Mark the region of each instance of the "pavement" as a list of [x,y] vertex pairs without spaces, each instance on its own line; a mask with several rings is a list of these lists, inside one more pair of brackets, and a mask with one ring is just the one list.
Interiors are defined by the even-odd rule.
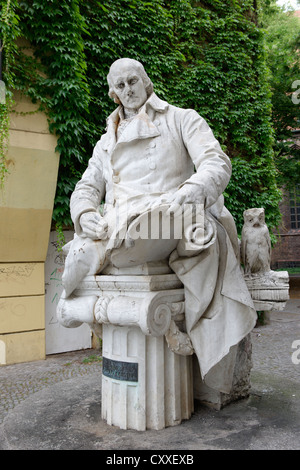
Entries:
[[0,367],[0,450],[101,450],[97,457],[105,456],[107,465],[108,454],[120,459],[124,455],[138,455],[139,451],[147,451],[152,455],[150,463],[157,464],[160,455],[175,453],[185,457],[200,450],[300,450],[300,299],[291,298],[282,312],[270,312],[264,324],[256,326],[252,332],[253,366],[251,377],[251,391],[249,397],[231,404],[218,411],[197,404],[192,418],[176,426],[159,431],[149,430],[142,432],[121,429],[106,424],[101,418],[101,351],[96,349],[83,350],[47,356],[45,360]]

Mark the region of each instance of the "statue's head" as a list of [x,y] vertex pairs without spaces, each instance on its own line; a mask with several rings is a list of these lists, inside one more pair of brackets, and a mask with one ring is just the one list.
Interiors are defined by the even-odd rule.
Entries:
[[263,226],[265,223],[265,212],[264,208],[252,208],[244,211],[243,216],[245,225],[246,225],[257,228]]
[[111,65],[107,79],[109,87],[109,95],[116,103],[121,104],[125,107],[131,109],[137,109],[141,107],[153,91],[153,85],[150,79],[146,73],[142,64],[134,59],[123,58],[117,60]]

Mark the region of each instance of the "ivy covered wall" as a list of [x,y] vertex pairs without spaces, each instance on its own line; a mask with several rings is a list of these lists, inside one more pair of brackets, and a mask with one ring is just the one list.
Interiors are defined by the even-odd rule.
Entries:
[[[250,0],[150,0],[85,0],[11,0],[11,6],[19,20],[20,37],[24,37],[35,50],[33,57],[23,43],[19,47],[14,65],[14,87],[26,93],[34,101],[38,99],[49,117],[50,130],[58,135],[58,149],[61,159],[53,219],[60,227],[70,225],[69,199],[74,186],[84,170],[91,155],[93,147],[105,129],[107,116],[116,107],[108,96],[106,77],[111,63],[119,57],[130,57],[141,61],[154,84],[154,89],[158,96],[177,106],[196,109],[208,122],[233,164],[233,175],[225,193],[226,205],[233,215],[240,232],[243,221],[243,210],[252,207],[264,207],[269,228],[277,227],[280,217],[278,206],[280,194],[276,186],[272,144],[271,105],[265,60],[263,31],[257,25],[256,1]],[[8,0],[1,0],[2,7]]]

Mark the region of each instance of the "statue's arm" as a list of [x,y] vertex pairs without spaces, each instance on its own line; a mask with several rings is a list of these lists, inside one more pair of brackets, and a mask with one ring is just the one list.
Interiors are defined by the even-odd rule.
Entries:
[[80,224],[80,219],[81,215],[87,213],[91,214],[92,213],[96,214],[96,217],[100,219],[99,210],[99,206],[105,195],[105,181],[103,175],[103,168],[101,158],[101,148],[99,142],[94,149],[92,157],[89,161],[87,168],[83,174],[81,180],[76,185],[70,201],[71,218],[73,220],[75,231],[78,235],[82,235],[82,228]]
[[206,208],[212,206],[222,194],[226,187],[230,179],[231,173],[231,163],[229,157],[223,152],[219,143],[207,123],[196,111],[186,109],[181,120],[181,130],[184,143],[197,171],[184,183],[184,187],[189,190],[188,185],[192,185],[192,191],[195,191],[196,199],[203,202]]

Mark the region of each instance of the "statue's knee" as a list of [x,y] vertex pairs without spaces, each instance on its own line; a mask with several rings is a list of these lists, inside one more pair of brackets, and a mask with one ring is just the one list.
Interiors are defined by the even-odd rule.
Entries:
[[95,274],[101,264],[105,249],[103,242],[100,240],[94,240],[87,238],[75,237],[69,251],[66,261],[66,267],[74,265],[76,262],[76,269],[78,269],[79,265],[86,271],[87,266],[88,268],[89,274]]
[[84,323],[92,324],[94,321],[94,309],[97,299],[95,295],[90,296],[78,297],[72,295],[66,298],[63,293],[61,298],[57,306],[57,318],[60,324],[68,328],[75,328],[80,326]]
[[68,300],[61,298],[57,306],[56,313],[58,322],[63,326],[67,328],[74,328],[78,327],[82,325],[82,322],[77,319],[75,319],[72,313],[73,313],[69,306]]

